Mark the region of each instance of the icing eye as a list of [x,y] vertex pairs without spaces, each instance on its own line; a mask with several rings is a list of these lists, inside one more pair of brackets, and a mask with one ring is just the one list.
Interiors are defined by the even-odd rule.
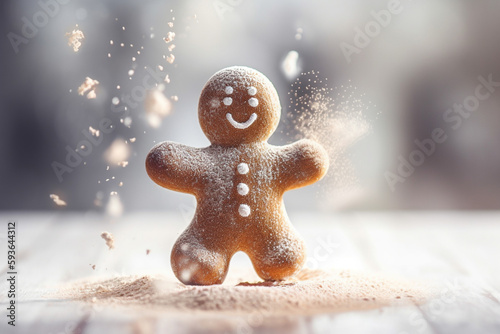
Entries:
[[228,106],[232,104],[232,98],[230,97],[225,97],[223,100],[224,105]]
[[254,98],[250,98],[248,101],[249,105],[252,107],[257,107],[258,105],[258,99]]
[[258,90],[254,87],[252,86],[248,88],[248,94],[252,96],[256,95],[257,91]]
[[232,94],[233,92],[233,88],[231,86],[227,86],[225,89],[225,93],[228,94]]

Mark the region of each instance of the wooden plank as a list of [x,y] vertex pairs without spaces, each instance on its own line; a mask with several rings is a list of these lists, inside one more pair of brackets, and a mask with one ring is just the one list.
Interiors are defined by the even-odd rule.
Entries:
[[353,311],[336,314],[315,316],[310,319],[309,333],[325,334],[334,333],[358,333],[362,334],[367,333],[402,334],[418,333],[425,334],[435,333],[427,324],[419,310],[412,306],[401,306],[399,307],[385,307],[377,310],[359,311]]
[[[16,221],[17,237],[18,242],[16,244],[16,256],[17,260],[22,261],[30,253],[30,246],[35,239],[39,237],[42,232],[48,228],[48,226],[54,223],[58,214],[56,213],[31,213],[27,214],[25,213],[21,214],[14,212],[10,213],[4,212],[0,214],[0,225],[1,229],[0,234],[0,246],[3,252],[7,247],[6,243],[7,239],[7,225],[9,221]],[[5,261],[0,262],[0,274],[3,275],[7,272],[7,265]]]
[[355,238],[350,228],[352,221],[352,216],[349,214],[339,214],[334,216],[326,214],[317,214],[312,217],[310,213],[293,213],[290,217],[294,225],[306,242],[308,254],[308,260],[305,266],[311,269],[319,269],[356,270],[360,271],[369,269],[372,265],[360,248],[357,236]]
[[[423,264],[422,262],[414,263],[421,257],[417,254],[421,247],[421,242],[409,243],[404,236],[408,235],[402,224],[407,224],[406,217],[399,214],[371,213],[354,213],[350,225],[345,228],[350,232],[351,238],[356,241],[358,246],[365,256],[366,262],[370,263],[369,270],[373,271],[382,272],[386,275],[392,274],[409,279],[413,279],[419,276],[418,270]],[[344,314],[333,315],[330,327],[342,332],[352,332],[357,333],[372,332],[395,333],[436,333],[419,307],[415,305],[385,307],[381,309],[363,312],[351,312]],[[417,267],[417,272],[408,268]],[[412,267],[408,265],[409,260]]]
[[[430,244],[429,248],[434,252],[437,259],[454,267],[457,275],[446,279],[447,290],[428,304],[421,307],[431,324],[441,332],[468,333],[489,333],[500,332],[500,303],[494,296],[497,292],[487,281],[491,279],[489,275],[491,265],[496,267],[490,259],[481,259],[484,250],[489,254],[499,254],[499,248],[497,241],[500,236],[497,224],[498,220],[491,220],[491,217],[481,215],[476,213],[474,216],[450,214],[449,221],[440,223],[441,232],[429,236]],[[481,252],[473,251],[480,248]]]

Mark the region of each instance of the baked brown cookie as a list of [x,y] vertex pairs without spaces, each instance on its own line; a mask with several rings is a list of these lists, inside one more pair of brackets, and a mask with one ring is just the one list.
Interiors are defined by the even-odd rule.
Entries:
[[195,148],[172,142],[164,142],[154,146],[146,158],[146,170],[151,179],[159,185],[169,189],[194,195],[198,201],[194,219],[174,245],[171,256],[172,268],[178,279],[186,284],[200,285],[221,284],[225,279],[231,257],[238,251],[243,251],[249,256],[258,275],[265,280],[283,280],[297,273],[304,264],[306,255],[305,245],[291,224],[287,216],[283,201],[283,192],[311,184],[321,179],[326,173],[329,164],[327,152],[318,144],[309,140],[302,140],[286,146],[275,146],[268,144],[267,140],[278,126],[281,110],[278,94],[269,79],[254,69],[239,66],[226,68],[213,75],[203,87],[198,106],[199,122],[211,145],[204,148]]

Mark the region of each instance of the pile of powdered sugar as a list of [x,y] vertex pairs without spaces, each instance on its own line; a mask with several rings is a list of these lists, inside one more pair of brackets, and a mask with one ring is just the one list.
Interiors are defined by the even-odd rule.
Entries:
[[[294,278],[283,282],[241,281],[236,277],[222,285],[202,286],[186,286],[173,279],[162,276],[127,276],[97,281],[85,281],[73,283],[57,292],[58,297],[117,307],[124,307],[134,311],[163,311],[185,313],[224,314],[236,314],[241,315],[258,312],[264,316],[275,316],[295,314],[306,315],[319,313],[369,309],[398,304],[421,303],[429,297],[431,289],[419,283],[369,274],[341,271],[329,272],[305,269]],[[250,277],[247,273],[242,272],[239,277]]]

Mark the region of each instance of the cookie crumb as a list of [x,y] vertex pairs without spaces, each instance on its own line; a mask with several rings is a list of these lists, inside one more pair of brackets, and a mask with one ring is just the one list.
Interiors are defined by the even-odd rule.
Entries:
[[50,194],[50,198],[53,200],[56,205],[61,206],[66,206],[67,204],[66,202],[60,199],[58,195],[54,194]]
[[114,238],[112,234],[106,231],[105,231],[101,233],[101,238],[102,238],[106,241],[106,245],[109,247],[109,251],[110,250],[114,248]]
[[171,32],[168,32],[166,37],[164,39],[165,42],[168,43],[169,43],[174,40],[175,36],[175,33],[170,31]]
[[78,52],[82,44],[81,42],[85,37],[83,33],[78,27],[78,25],[76,25],[75,29],[74,29],[70,32],[66,33],[65,35],[68,39],[68,45],[72,47],[74,52]]
[[170,55],[166,57],[166,61],[171,64],[174,62],[175,58],[176,57],[172,54],[170,54]]
[[89,126],[89,131],[93,136],[98,137],[100,136],[100,131],[93,128],[94,127]]
[[86,94],[87,99],[95,99],[96,95],[95,91],[99,83],[100,82],[89,77],[86,77],[83,83],[79,86],[78,90],[78,94],[82,96]]

